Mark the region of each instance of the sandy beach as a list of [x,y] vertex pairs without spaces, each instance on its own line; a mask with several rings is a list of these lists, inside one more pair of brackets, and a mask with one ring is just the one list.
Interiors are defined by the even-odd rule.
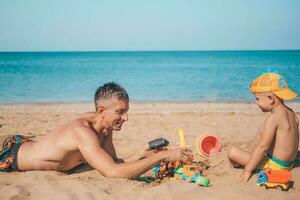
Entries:
[[[213,185],[206,188],[194,184],[165,179],[160,184],[154,183],[148,184],[141,182],[125,179],[111,179],[103,177],[100,173],[86,165],[81,166],[67,173],[48,171],[39,171],[0,173],[0,200],[33,199],[70,199],[74,200],[81,199],[140,199],[144,200],[149,199],[231,199],[299,199],[300,193],[300,153],[295,167],[292,171],[293,181],[293,188],[286,192],[271,189],[267,190],[256,186],[256,175],[246,184],[240,183],[238,178],[242,170],[231,168],[226,156],[229,149],[234,145],[245,149],[249,149],[257,128],[267,114],[261,112],[255,104],[241,103],[130,103],[129,121],[125,123],[120,132],[115,132],[113,140],[119,157],[124,157],[142,148],[148,141],[160,137],[164,137],[170,141],[170,146],[178,146],[178,136],[175,129],[184,128],[187,143],[194,151],[196,160],[203,161],[211,167],[205,172]],[[0,137],[20,133],[37,138],[42,137],[58,126],[78,117],[83,113],[94,110],[93,104],[85,103],[73,104],[24,104],[0,105]],[[211,158],[203,158],[197,155],[194,147],[195,139],[205,133],[210,133],[220,137],[222,144],[221,152]],[[290,103],[286,105],[294,109],[300,119],[300,103]]]

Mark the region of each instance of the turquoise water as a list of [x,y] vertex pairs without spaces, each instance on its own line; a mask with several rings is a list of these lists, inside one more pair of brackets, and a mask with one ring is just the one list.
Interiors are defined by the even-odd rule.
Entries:
[[300,95],[300,51],[178,51],[174,52],[56,52],[0,53],[0,103],[69,102],[77,102],[92,101],[94,92],[98,86],[109,81],[116,81],[126,88],[132,101],[193,101],[216,102],[224,101],[229,102],[249,102],[254,100],[248,88],[252,80],[261,73],[269,69],[276,69],[286,78],[289,86]]

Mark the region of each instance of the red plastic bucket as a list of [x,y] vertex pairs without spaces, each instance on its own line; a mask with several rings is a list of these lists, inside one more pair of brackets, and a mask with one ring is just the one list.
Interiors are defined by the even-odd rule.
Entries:
[[213,135],[207,134],[206,134],[199,137],[196,142],[196,149],[200,156],[207,157],[208,157],[215,154],[220,151],[221,146],[221,142],[220,142],[219,138]]

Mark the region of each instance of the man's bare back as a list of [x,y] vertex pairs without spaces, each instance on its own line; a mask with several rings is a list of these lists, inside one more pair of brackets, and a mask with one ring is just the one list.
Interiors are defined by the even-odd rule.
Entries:
[[[70,122],[54,130],[50,133],[37,141],[31,141],[23,143],[21,146],[18,153],[17,168],[20,170],[48,170],[65,171],[73,168],[80,164],[85,160],[78,148],[78,131],[83,128],[87,128],[93,130],[91,124],[93,123],[91,118],[81,118]],[[99,138],[99,144],[101,147],[104,140],[105,136],[100,134]],[[93,132],[97,135],[95,131]]]

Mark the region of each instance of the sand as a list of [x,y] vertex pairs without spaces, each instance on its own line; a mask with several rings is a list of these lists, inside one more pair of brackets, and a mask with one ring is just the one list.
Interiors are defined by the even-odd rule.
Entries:
[[[148,141],[160,137],[166,137],[170,142],[170,146],[178,146],[178,137],[175,130],[182,127],[185,131],[187,144],[193,148],[196,138],[205,133],[210,133],[220,137],[222,144],[222,149],[218,154],[208,159],[202,158],[195,153],[196,159],[207,163],[210,167],[206,172],[207,176],[211,181],[212,185],[206,188],[190,183],[184,183],[166,179],[159,184],[155,183],[148,184],[141,182],[125,179],[111,179],[104,177],[98,172],[84,164],[68,173],[48,171],[36,171],[5,173],[0,173],[0,199],[46,199],[70,199],[74,200],[81,199],[146,199],[219,199],[300,199],[300,153],[295,169],[292,170],[293,182],[293,188],[286,192],[271,189],[267,190],[256,186],[256,175],[246,184],[241,183],[238,178],[242,169],[234,169],[229,165],[226,155],[231,146],[238,146],[245,149],[249,149],[258,126],[266,115],[259,110],[255,104],[239,103],[130,103],[129,121],[124,124],[121,132],[115,132],[113,140],[119,157],[124,157],[142,148]],[[0,138],[20,132],[27,135],[36,136],[37,139],[47,134],[56,127],[79,116],[84,112],[93,110],[93,105],[88,103],[80,103],[76,104],[46,104],[0,105]],[[300,102],[287,104],[295,110],[300,119]]]

